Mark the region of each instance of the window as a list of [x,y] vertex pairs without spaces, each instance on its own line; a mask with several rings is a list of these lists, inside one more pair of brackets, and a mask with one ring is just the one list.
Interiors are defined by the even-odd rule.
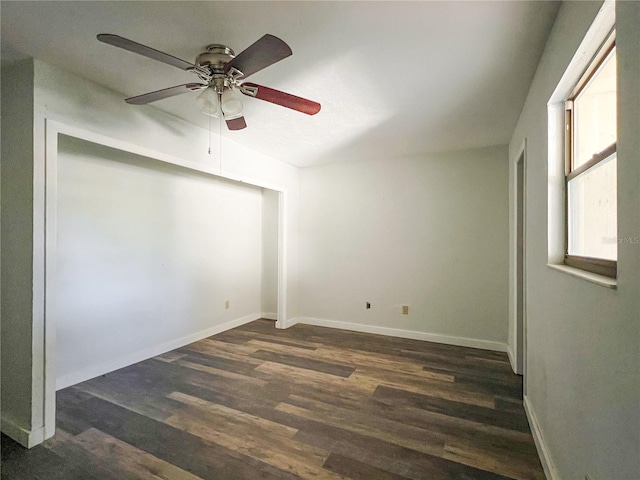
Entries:
[[617,273],[617,161],[616,144],[617,140],[616,103],[616,60],[615,35],[611,34],[578,82],[565,103],[565,152],[566,235],[565,264],[615,278]]

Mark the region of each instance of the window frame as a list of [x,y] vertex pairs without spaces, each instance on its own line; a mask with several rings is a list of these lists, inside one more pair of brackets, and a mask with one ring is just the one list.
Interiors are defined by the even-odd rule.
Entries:
[[615,28],[607,36],[607,38],[591,61],[565,101],[564,105],[565,117],[565,136],[564,140],[565,146],[565,169],[564,190],[565,218],[564,225],[565,229],[564,264],[568,266],[613,278],[617,278],[617,260],[588,257],[569,254],[569,181],[601,164],[617,153],[617,140],[600,152],[594,153],[591,159],[574,169],[574,133],[575,129],[574,102],[616,47],[615,36]]

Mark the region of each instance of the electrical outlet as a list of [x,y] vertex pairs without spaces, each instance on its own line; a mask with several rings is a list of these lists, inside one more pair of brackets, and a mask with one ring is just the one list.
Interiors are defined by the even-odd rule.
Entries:
[[366,307],[364,308],[369,309],[371,308],[371,306],[370,302],[366,302]]
[[404,315],[408,315],[409,311],[409,306],[407,305],[403,305],[402,308],[402,314]]
[[230,304],[229,300],[225,300],[224,304],[224,308],[227,309],[231,308],[230,307]]

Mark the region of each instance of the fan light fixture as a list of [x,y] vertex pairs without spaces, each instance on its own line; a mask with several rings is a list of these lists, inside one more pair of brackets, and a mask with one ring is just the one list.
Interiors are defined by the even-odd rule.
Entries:
[[209,87],[205,88],[203,92],[199,94],[196,98],[196,103],[200,111],[205,114],[210,116],[219,117],[220,115],[220,101],[218,95],[213,87]]
[[242,102],[236,98],[231,89],[225,88],[221,96],[221,107],[223,112],[226,119],[233,119],[238,117],[242,115],[243,106]]
[[214,87],[211,86],[204,89],[205,90],[196,97],[196,103],[200,111],[207,115],[219,118],[222,110],[224,118],[228,120],[240,117],[243,110],[243,105],[241,101],[236,98],[231,89],[225,88],[221,96],[219,96]]

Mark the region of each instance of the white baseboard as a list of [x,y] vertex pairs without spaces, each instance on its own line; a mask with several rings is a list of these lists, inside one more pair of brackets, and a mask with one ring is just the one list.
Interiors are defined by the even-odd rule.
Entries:
[[512,352],[511,346],[507,344],[507,353],[511,367],[514,373],[518,374],[517,369],[517,367],[513,351]]
[[269,320],[277,321],[277,313],[269,312],[263,312],[261,318]]
[[494,351],[507,352],[507,347],[506,343],[477,339],[445,335],[409,330],[405,330],[386,327],[367,325],[331,320],[309,317],[298,317],[287,320],[287,328],[299,323],[354,331],[368,333],[404,338],[433,342],[451,345],[462,346]]
[[228,330],[262,318],[263,313],[256,313],[230,321],[209,328],[168,342],[139,351],[105,362],[96,365],[92,365],[75,372],[65,375],[56,379],[56,390],[62,389],[139,362],[167,352],[184,346],[202,339]]
[[19,426],[16,422],[9,418],[3,416],[1,420],[1,431],[8,436],[26,448],[31,448],[41,443],[45,440],[45,431],[44,426],[33,430],[29,430]]
[[286,319],[284,323],[285,325],[284,329],[285,328],[288,328],[293,326],[298,323],[303,323],[302,321],[302,317],[293,317],[295,318]]
[[537,418],[529,401],[527,396],[525,395],[523,399],[524,408],[531,428],[532,434],[541,463],[547,480],[559,480],[560,476],[553,462],[543,437]]

